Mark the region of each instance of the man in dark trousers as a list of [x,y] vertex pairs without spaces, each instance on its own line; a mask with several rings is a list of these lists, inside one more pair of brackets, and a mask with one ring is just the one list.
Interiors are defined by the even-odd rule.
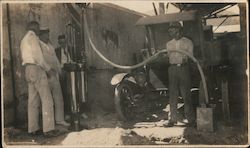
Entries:
[[[177,124],[177,106],[178,102],[179,92],[184,101],[184,108],[185,116],[188,121],[188,125],[193,126],[195,126],[195,117],[191,98],[191,94],[190,90],[191,86],[191,80],[189,68],[188,57],[185,55],[181,53],[175,52],[168,52],[167,54],[168,56],[170,65],[168,70],[169,76],[169,85],[170,107],[170,117],[169,122],[165,123],[164,126],[167,127],[171,127]],[[169,35],[173,39],[166,43],[166,48],[170,50],[182,50],[187,52],[191,55],[193,55],[193,44],[191,40],[183,36],[182,31],[182,27],[181,23],[177,22],[172,22],[174,23],[170,23],[168,30]]]
[[70,111],[71,113],[70,102],[68,92],[69,88],[69,84],[67,84],[68,80],[67,81],[67,76],[66,71],[63,70],[63,65],[66,63],[71,62],[75,60],[74,57],[74,51],[72,47],[66,45],[66,39],[65,35],[59,35],[58,37],[58,41],[59,47],[55,49],[56,55],[61,65],[62,73],[61,71],[60,78],[60,82],[62,89],[64,101],[65,117],[66,120],[69,119]]

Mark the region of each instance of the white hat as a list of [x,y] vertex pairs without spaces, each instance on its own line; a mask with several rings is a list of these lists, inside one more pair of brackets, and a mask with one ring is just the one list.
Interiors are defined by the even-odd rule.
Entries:
[[40,29],[40,31],[49,31],[49,27],[47,26],[41,26]]

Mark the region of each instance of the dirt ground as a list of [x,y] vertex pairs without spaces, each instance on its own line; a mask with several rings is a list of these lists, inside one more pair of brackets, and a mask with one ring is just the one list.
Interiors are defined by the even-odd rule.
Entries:
[[187,127],[179,121],[177,126],[166,128],[162,126],[164,122],[165,112],[153,114],[154,120],[147,118],[143,121],[139,121],[123,122],[118,120],[116,113],[108,113],[102,112],[95,115],[88,115],[88,118],[81,118],[81,123],[86,129],[77,132],[71,131],[64,127],[56,126],[62,133],[60,136],[48,139],[43,137],[42,135],[34,137],[27,134],[27,129],[17,129],[10,127],[4,129],[4,136],[5,144],[10,145],[52,145],[75,146],[108,146],[131,145],[173,145],[221,145],[243,145],[247,144],[247,132],[243,130],[242,126],[238,123],[227,125],[221,121],[216,123],[217,127],[214,132],[202,132],[193,127]]

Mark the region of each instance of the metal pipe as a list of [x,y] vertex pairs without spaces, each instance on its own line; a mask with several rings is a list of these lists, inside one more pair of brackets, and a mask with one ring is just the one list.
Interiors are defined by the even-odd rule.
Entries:
[[82,7],[81,16],[81,21],[80,19],[81,24],[80,31],[81,31],[81,35],[80,35],[82,43],[82,49],[85,54],[85,49],[84,46],[85,48],[84,44],[85,46],[84,33],[84,27],[83,20],[84,22],[83,13],[86,13],[86,10],[85,12],[83,8]]
[[154,2],[152,3],[153,5],[154,11],[156,15],[158,15],[156,7]]
[[234,6],[235,4],[231,5],[229,5],[223,8],[216,11],[211,14],[210,14],[206,17],[210,17],[215,16],[219,13],[228,9]]
[[167,3],[166,6],[166,12],[165,13],[167,14],[169,8],[169,4],[171,3]]
[[[84,65],[85,69],[82,73],[81,71],[82,85],[82,102],[86,102],[87,98],[87,72],[84,71],[86,71],[87,63],[86,55],[85,42],[84,33],[85,35],[84,26],[84,21],[86,21],[84,17],[84,14],[86,14],[86,9],[82,7],[81,10],[82,10],[81,13],[81,31],[80,29],[81,33],[82,49],[82,53],[83,51],[82,55],[83,57],[81,58],[85,58],[84,61],[85,62]],[[87,7],[90,5],[88,4],[85,6]]]
[[9,47],[10,64],[11,66],[11,74],[13,94],[14,104],[14,117],[15,123],[14,121],[14,126],[16,126],[18,122],[17,121],[17,110],[18,100],[16,94],[16,87],[15,76],[14,72],[15,73],[14,69],[13,54],[11,40],[11,26],[10,15],[9,4],[6,4],[7,17],[8,31]]
[[232,17],[240,17],[240,15],[238,14],[233,14],[231,15],[220,15],[208,17],[203,18],[205,17],[202,18],[204,19],[214,19],[219,18]]
[[72,27],[72,40],[73,48],[74,52],[72,53],[76,53],[76,47],[75,34],[75,28]]
[[81,71],[81,85],[82,91],[81,89],[82,93],[81,91],[82,95],[81,97],[82,97],[81,101],[84,102],[86,102],[85,93],[85,72],[83,71]]
[[214,33],[225,21],[229,18],[227,16],[217,27],[214,31],[213,29]]
[[76,91],[75,93],[76,89],[75,84],[76,86],[75,81],[75,72],[70,72],[71,82],[71,87],[72,101],[72,112],[75,113],[77,112],[77,108],[76,97]]

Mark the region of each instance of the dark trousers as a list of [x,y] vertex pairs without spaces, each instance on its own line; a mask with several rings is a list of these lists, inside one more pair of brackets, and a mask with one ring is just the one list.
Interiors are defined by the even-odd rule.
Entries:
[[[179,66],[175,65],[171,65],[168,70],[169,74],[169,84],[170,104],[170,120],[174,122],[177,122],[177,111],[178,97],[181,95],[184,101],[184,108],[185,116],[188,121],[188,122],[192,122],[196,119],[195,118],[193,107],[193,104],[191,98],[191,90],[190,92],[191,84],[191,79],[190,75],[189,68],[188,64]],[[180,95],[179,94],[180,91]]]
[[62,90],[63,97],[64,103],[64,110],[65,114],[70,115],[71,113],[71,109],[69,93],[71,91],[69,91],[71,87],[70,88],[70,83],[67,72],[62,70],[62,72],[60,76],[60,82]]

